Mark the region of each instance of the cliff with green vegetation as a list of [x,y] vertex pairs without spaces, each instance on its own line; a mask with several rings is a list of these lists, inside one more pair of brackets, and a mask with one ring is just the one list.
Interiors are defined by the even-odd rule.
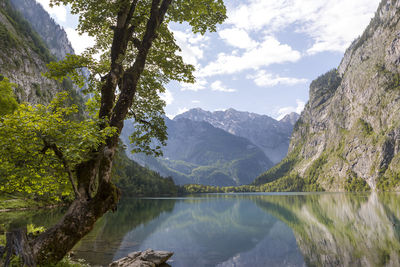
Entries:
[[16,9],[12,6],[8,0],[2,0],[0,3],[0,72],[3,76],[8,77],[10,81],[16,84],[15,93],[20,102],[27,101],[33,103],[48,103],[56,93],[64,89],[72,89],[72,84],[68,84],[67,81],[61,84],[42,76],[42,73],[47,71],[46,64],[56,59],[50,51],[45,43],[39,35]]
[[66,33],[63,28],[54,21],[41,5],[34,0],[9,0],[13,7],[28,21],[31,26],[39,35],[49,49],[51,54],[55,56],[59,60],[63,59],[67,54],[74,54],[74,51],[69,41]]
[[347,51],[339,67],[319,77],[311,83],[309,101],[294,128],[287,157],[280,163],[256,179],[253,185],[261,185],[267,183],[271,185],[283,184],[287,181],[293,180],[279,190],[284,189],[299,180],[307,180],[317,188],[330,191],[400,190],[400,96],[400,1],[383,0],[370,24],[361,37],[354,41]]

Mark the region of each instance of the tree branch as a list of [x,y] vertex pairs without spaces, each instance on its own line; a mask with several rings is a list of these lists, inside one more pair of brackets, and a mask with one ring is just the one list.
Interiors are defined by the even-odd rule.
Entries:
[[123,87],[121,88],[121,93],[117,102],[113,109],[110,121],[110,126],[117,127],[121,132],[123,125],[123,121],[126,116],[129,109],[131,107],[138,83],[145,66],[147,56],[152,45],[153,41],[156,37],[156,33],[164,18],[170,4],[171,4],[172,0],[163,0],[160,6],[160,0],[153,0],[152,3],[150,17],[147,23],[145,33],[138,49],[138,53],[135,62],[130,68],[126,70],[122,78],[123,80]]
[[104,118],[109,119],[113,107],[115,102],[115,92],[117,85],[123,74],[122,59],[125,55],[129,39],[132,34],[129,30],[128,32],[129,25],[137,5],[138,0],[133,0],[128,10],[126,7],[122,7],[122,9],[118,12],[117,23],[116,27],[114,27],[113,43],[111,49],[111,64],[109,73],[106,76],[105,82],[101,88],[101,104],[99,114],[99,118],[104,119]]
[[138,118],[136,114],[131,110],[130,109],[130,113],[134,116],[135,121],[145,124],[150,125],[148,126],[152,126],[152,124],[148,121]]
[[64,168],[68,175],[69,180],[73,188],[74,194],[75,194],[75,198],[80,198],[81,196],[74,181],[73,180],[73,175],[68,163],[64,156],[62,152],[57,146],[56,144],[49,144],[44,138],[43,141],[45,145],[41,152],[43,153],[49,149],[52,149],[56,156],[57,156],[64,166]]

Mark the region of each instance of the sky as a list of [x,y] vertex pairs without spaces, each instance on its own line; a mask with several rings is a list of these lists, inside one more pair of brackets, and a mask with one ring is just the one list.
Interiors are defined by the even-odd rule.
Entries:
[[[182,50],[181,54],[185,62],[192,64],[196,67],[196,84],[180,84],[173,81],[166,86],[167,90],[162,96],[167,103],[166,112],[170,118],[190,109],[199,107],[205,110],[214,111],[231,108],[270,116],[278,120],[290,112],[300,113],[308,100],[309,85],[314,79],[339,65],[345,51],[352,41],[361,35],[373,16],[381,0],[226,0],[228,20],[217,27],[217,32],[200,35],[194,35],[186,24],[171,24],[170,28],[174,33],[175,39]],[[48,7],[49,0],[37,0],[65,30],[76,53],[80,53],[88,46],[94,44],[89,36],[80,36],[75,30],[78,19],[69,13],[69,8],[64,6]]]

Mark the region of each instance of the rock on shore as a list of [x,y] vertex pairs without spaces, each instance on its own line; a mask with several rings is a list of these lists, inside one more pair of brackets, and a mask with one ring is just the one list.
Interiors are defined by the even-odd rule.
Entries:
[[147,267],[166,266],[170,266],[165,263],[173,254],[173,252],[163,251],[155,251],[150,249],[146,249],[148,250],[141,252],[141,251],[129,253],[127,257],[125,257],[111,263],[108,267]]

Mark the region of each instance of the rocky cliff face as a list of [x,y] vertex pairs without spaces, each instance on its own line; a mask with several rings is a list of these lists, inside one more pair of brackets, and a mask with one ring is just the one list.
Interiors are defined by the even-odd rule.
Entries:
[[74,54],[74,51],[69,41],[66,33],[50,16],[43,8],[43,7],[34,0],[10,0],[12,5],[30,24],[34,30],[38,33],[45,43],[49,49],[52,55],[53,55],[59,60],[63,59],[67,54]]
[[[46,64],[57,59],[69,52],[73,52],[69,46],[58,45],[58,42],[64,43],[62,36],[66,37],[65,33],[34,0],[13,0],[13,6],[8,0],[0,1],[0,74],[8,78],[17,85],[15,93],[20,102],[41,103],[48,103],[57,92],[64,90],[70,91],[70,93],[74,98],[77,97],[72,84],[68,79],[61,84],[53,80],[47,79],[41,75],[47,71]],[[54,36],[59,39],[51,46],[51,41],[47,38],[48,45],[25,18],[14,6],[31,16],[32,20],[38,29],[42,28],[42,32],[47,32],[45,36]],[[70,44],[66,39],[65,43]],[[49,49],[50,45],[53,49]]]
[[310,99],[295,127],[290,144],[288,158],[297,160],[286,174],[298,174],[304,178],[311,173],[317,177],[317,181],[325,190],[334,191],[345,191],[366,183],[372,189],[389,189],[400,190],[400,45],[400,1],[383,0],[380,5],[373,20],[360,38],[354,41],[346,53],[337,71],[333,70],[321,76],[310,85]]
[[175,119],[186,118],[195,121],[205,121],[216,127],[224,130],[234,135],[246,138],[263,150],[266,155],[273,163],[277,163],[286,156],[290,140],[290,136],[292,132],[294,124],[298,120],[299,115],[295,113],[289,114],[280,121],[278,121],[268,116],[253,113],[237,111],[233,109],[229,109],[225,111],[208,112],[199,108],[188,111],[175,117]]
[[11,5],[7,0],[0,3],[0,32],[1,36],[0,45],[0,74],[9,78],[11,82],[17,84],[16,95],[20,101],[28,101],[33,103],[46,102],[50,100],[56,91],[60,90],[61,86],[56,82],[43,77],[40,73],[46,71],[45,64],[51,61],[52,57],[43,41],[40,37],[15,9]]

